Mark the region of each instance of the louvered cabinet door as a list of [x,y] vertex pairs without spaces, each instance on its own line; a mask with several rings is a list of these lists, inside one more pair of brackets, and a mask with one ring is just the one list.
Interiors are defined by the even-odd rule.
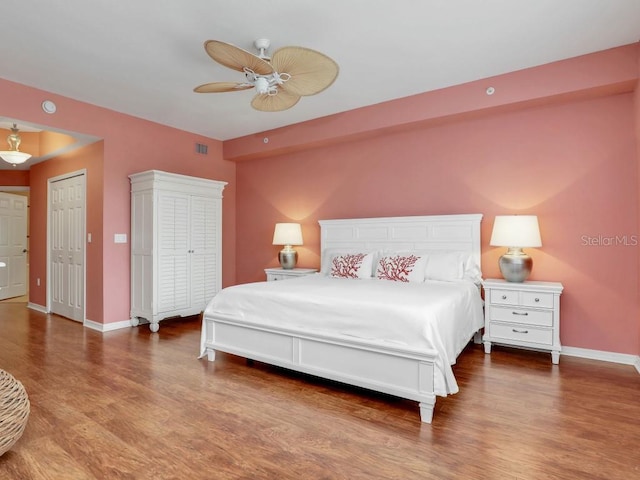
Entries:
[[190,285],[189,270],[189,232],[188,228],[189,212],[189,196],[170,192],[158,194],[158,217],[157,221],[158,257],[157,294],[158,314],[165,313],[190,307],[189,289]]
[[220,200],[205,197],[191,196],[190,233],[191,246],[190,250],[191,284],[190,294],[192,307],[203,310],[219,288],[219,282],[218,247],[220,243],[221,233],[218,226],[219,222]]

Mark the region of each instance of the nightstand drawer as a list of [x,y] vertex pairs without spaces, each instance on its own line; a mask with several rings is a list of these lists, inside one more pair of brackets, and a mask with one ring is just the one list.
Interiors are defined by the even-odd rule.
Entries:
[[492,304],[515,305],[519,304],[518,291],[500,290],[496,289],[491,291],[490,296],[490,301]]
[[553,308],[554,304],[554,295],[550,293],[532,292],[522,292],[522,305],[543,308]]
[[490,321],[500,321],[532,325],[552,327],[553,325],[553,311],[544,311],[514,308],[496,307],[491,307]]
[[497,323],[491,323],[491,333],[494,340],[499,342],[500,339],[511,340],[515,340],[525,342],[529,342],[544,345],[552,345],[553,341],[553,329],[544,329],[527,326],[520,326]]
[[282,269],[284,268],[268,268],[264,270],[267,277],[267,281],[280,281],[298,278],[303,276],[315,274],[317,271],[316,269],[306,268]]

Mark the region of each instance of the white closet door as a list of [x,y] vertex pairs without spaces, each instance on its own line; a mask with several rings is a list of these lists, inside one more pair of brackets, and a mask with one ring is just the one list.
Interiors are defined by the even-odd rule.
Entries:
[[51,312],[55,313],[80,322],[84,322],[84,249],[85,227],[85,175],[81,174],[73,177],[50,182],[50,196],[49,200],[50,208],[50,284]]
[[0,261],[6,265],[0,267],[0,300],[25,295],[27,290],[26,285],[27,251],[27,196],[4,193],[0,193]]
[[191,239],[191,308],[205,309],[206,305],[216,292],[216,284],[218,267],[217,262],[217,252],[219,241],[217,227],[218,220],[217,215],[217,201],[211,198],[192,196],[191,201],[191,227],[190,231]]
[[158,284],[158,313],[186,308],[190,307],[188,270],[189,240],[189,196],[180,194],[161,192],[158,195],[158,220],[157,224],[158,232],[158,276],[156,280]]

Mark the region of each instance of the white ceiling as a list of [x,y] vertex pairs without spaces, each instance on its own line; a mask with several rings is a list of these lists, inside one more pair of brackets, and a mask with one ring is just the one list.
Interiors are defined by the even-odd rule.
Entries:
[[[640,41],[640,0],[208,0],[63,0],[2,0],[3,25],[0,29],[0,77],[216,139],[229,139],[369,105],[626,44]],[[193,94],[193,87],[211,81],[242,81],[242,74],[216,64],[204,51],[203,44],[206,39],[219,39],[252,51],[255,38],[270,38],[273,49],[293,44],[319,50],[336,60],[341,69],[337,81],[327,90],[313,97],[305,97],[290,110],[274,113],[257,112],[250,107],[253,90],[216,94]]]

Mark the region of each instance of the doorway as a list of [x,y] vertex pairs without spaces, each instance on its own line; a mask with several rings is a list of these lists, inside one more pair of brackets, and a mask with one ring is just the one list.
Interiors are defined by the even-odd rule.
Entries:
[[28,246],[27,226],[28,206],[28,197],[23,195],[0,192],[0,300],[20,298],[26,298],[27,290]]
[[48,198],[49,211],[48,234],[48,283],[48,299],[49,311],[79,322],[84,322],[85,312],[85,232],[86,172],[84,170],[49,179]]

